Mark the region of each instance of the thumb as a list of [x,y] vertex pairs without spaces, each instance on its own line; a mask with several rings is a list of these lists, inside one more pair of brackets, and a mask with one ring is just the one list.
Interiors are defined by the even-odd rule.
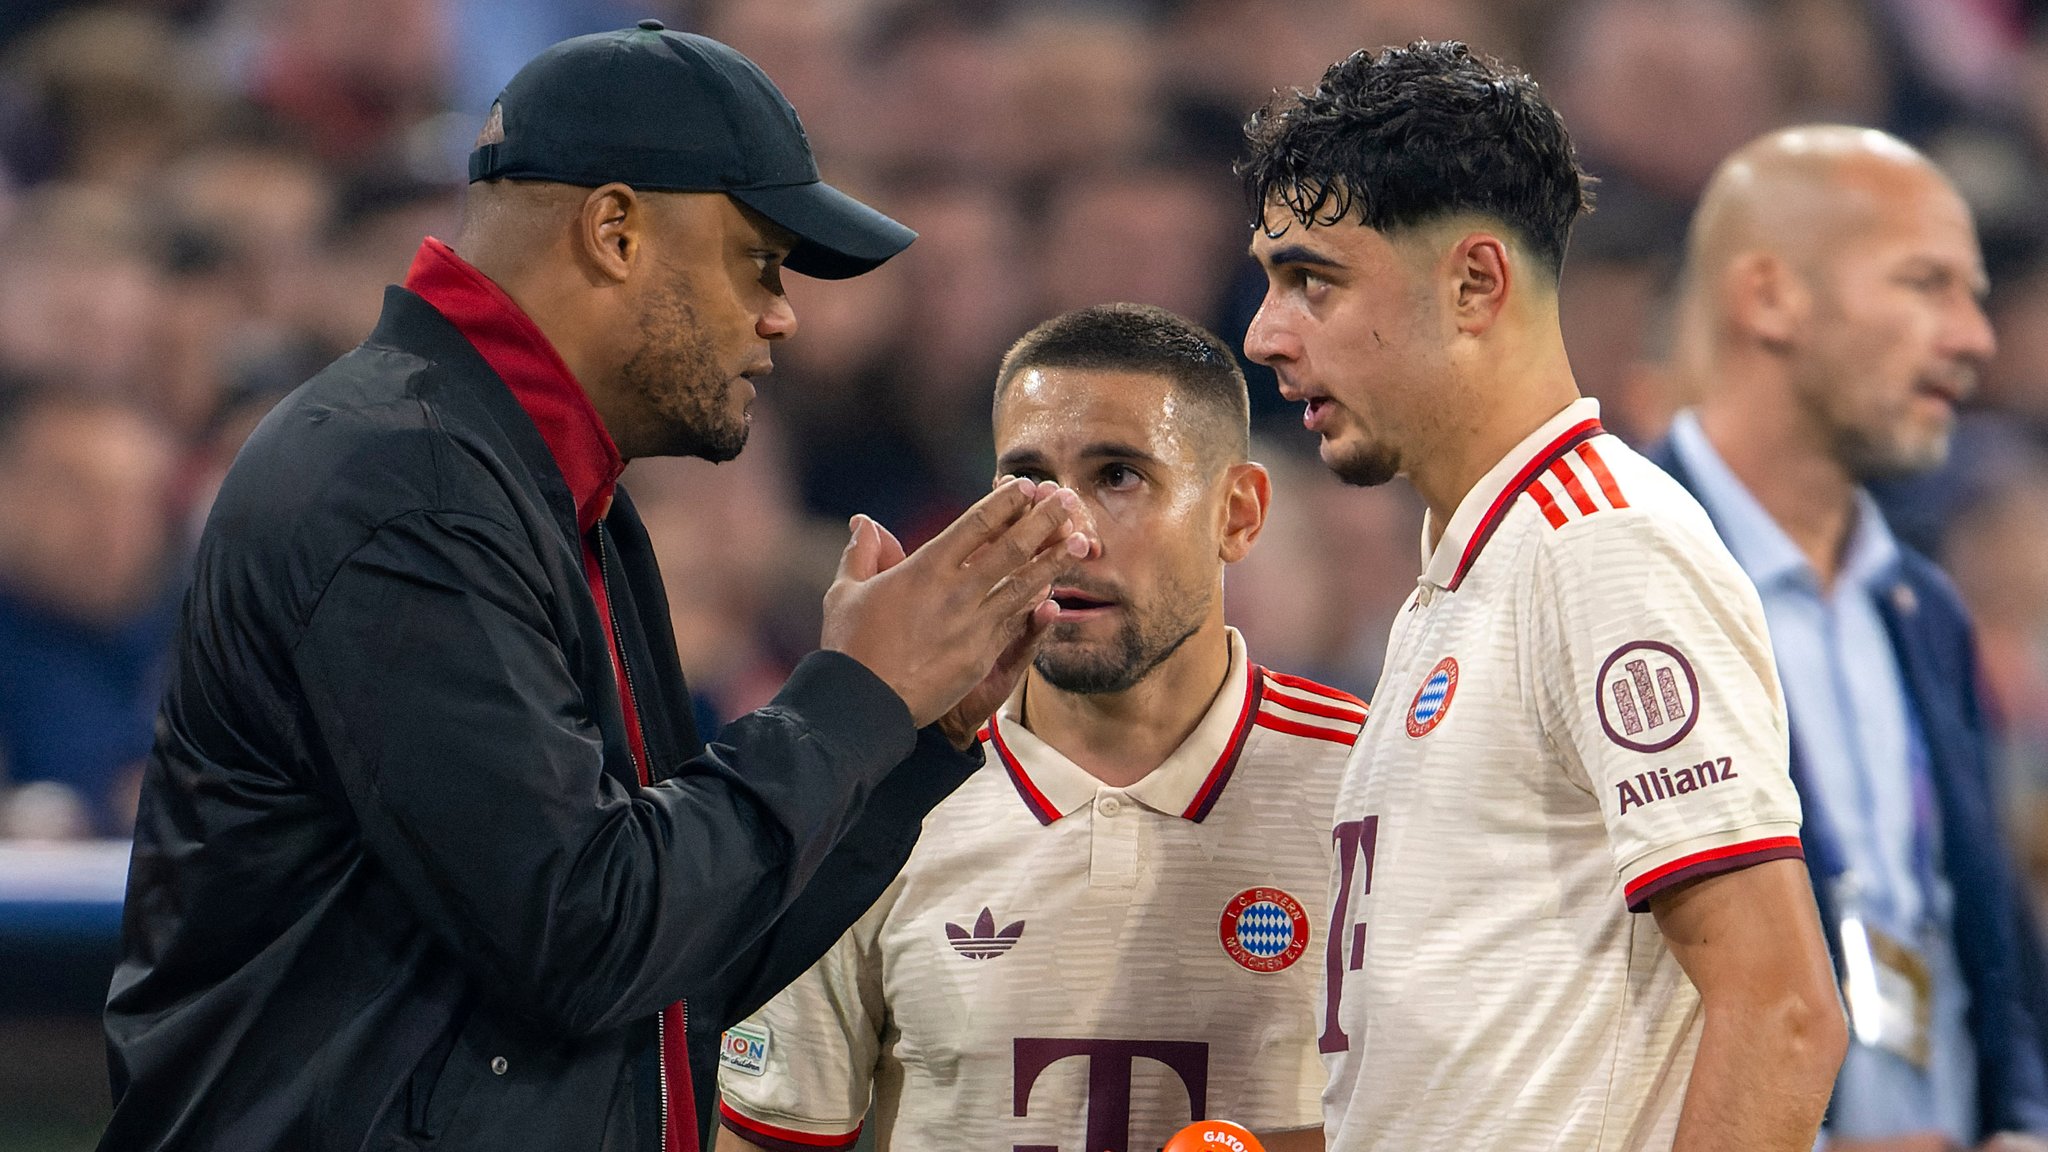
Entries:
[[860,582],[870,579],[879,572],[881,544],[878,527],[874,525],[863,515],[857,514],[850,519],[852,534],[842,554],[838,570],[838,579]]

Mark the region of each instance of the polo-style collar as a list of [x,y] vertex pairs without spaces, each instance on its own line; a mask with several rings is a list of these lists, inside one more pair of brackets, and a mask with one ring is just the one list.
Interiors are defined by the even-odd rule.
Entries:
[[429,237],[421,244],[403,285],[441,313],[473,346],[506,385],[539,430],[574,499],[579,530],[587,535],[608,509],[624,464],[617,448],[585,392],[545,335],[501,288],[439,240]]
[[988,731],[990,742],[1027,808],[1045,825],[1092,804],[1102,790],[1116,790],[1153,810],[1199,823],[1207,816],[1229,780],[1257,714],[1264,672],[1250,663],[1240,634],[1227,628],[1231,662],[1225,680],[1206,713],[1182,744],[1155,770],[1128,788],[1111,789],[1033,734],[1017,718],[1024,697],[1022,685],[998,713]]
[[1432,513],[1426,513],[1421,541],[1424,582],[1444,590],[1455,590],[1503,519],[1532,480],[1586,440],[1602,434],[1597,399],[1581,397],[1530,433],[1472,487],[1459,503],[1433,550],[1430,543],[1435,527]]

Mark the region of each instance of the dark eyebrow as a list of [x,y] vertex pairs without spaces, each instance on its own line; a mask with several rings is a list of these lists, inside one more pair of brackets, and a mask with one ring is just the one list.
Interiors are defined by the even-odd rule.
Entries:
[[[1077,453],[1083,460],[1126,459],[1148,464],[1158,464],[1158,459],[1154,454],[1124,442],[1116,441],[1098,441],[1085,446]],[[1035,449],[1020,449],[1002,454],[997,460],[998,473],[1013,473],[1032,468],[1045,469],[1047,465],[1044,455]]]
[[1272,250],[1263,257],[1263,262],[1274,267],[1293,265],[1340,269],[1345,266],[1339,261],[1302,244],[1291,244]]
[[1126,443],[1113,441],[1102,441],[1089,444],[1083,448],[1079,454],[1083,459],[1128,459],[1146,463],[1157,463],[1157,458],[1151,453]]
[[997,469],[1000,474],[1012,474],[1030,467],[1044,467],[1044,456],[1037,451],[1030,449],[1022,449],[1003,454],[997,459]]

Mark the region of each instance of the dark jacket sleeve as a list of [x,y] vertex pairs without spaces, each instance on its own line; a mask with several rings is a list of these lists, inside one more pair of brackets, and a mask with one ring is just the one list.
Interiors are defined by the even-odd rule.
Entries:
[[918,838],[922,819],[982,764],[980,746],[963,753],[953,748],[935,726],[920,731],[916,751],[875,789],[860,820],[834,850],[808,886],[771,929],[733,961],[690,1006],[689,1053],[703,1148],[715,1142],[718,1041],[723,1030],[747,1018],[817,962],[858,918],[869,910],[904,866]]
[[523,535],[479,515],[416,511],[383,524],[331,579],[294,650],[315,763],[328,764],[357,822],[370,866],[383,869],[484,990],[568,1035],[593,1033],[649,1017],[759,949],[860,814],[870,794],[911,753],[917,734],[899,697],[857,662],[832,652],[809,656],[770,705],[734,722],[682,775],[649,788],[630,788],[604,772],[601,739],[554,633],[545,581]]

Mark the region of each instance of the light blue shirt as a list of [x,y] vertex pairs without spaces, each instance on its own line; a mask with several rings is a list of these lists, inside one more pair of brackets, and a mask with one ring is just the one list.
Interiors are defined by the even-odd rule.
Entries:
[[1968,1147],[1978,1138],[1976,1053],[1967,1022],[1968,990],[1952,946],[1952,892],[1940,869],[1939,825],[1925,779],[1926,750],[1877,598],[1911,593],[1899,581],[1901,549],[1872,498],[1858,491],[1856,517],[1833,588],[1824,589],[1807,558],[1723,462],[1689,410],[1674,419],[1670,443],[1734,557],[1758,587],[1786,697],[1793,739],[1803,771],[1801,787],[1807,822],[1825,821],[1856,884],[1862,913],[1873,926],[1923,951],[1934,980],[1930,1070],[1922,1071],[1889,1051],[1852,1042],[1836,1087],[1828,1130],[1838,1136],[1873,1139],[1933,1129]]

